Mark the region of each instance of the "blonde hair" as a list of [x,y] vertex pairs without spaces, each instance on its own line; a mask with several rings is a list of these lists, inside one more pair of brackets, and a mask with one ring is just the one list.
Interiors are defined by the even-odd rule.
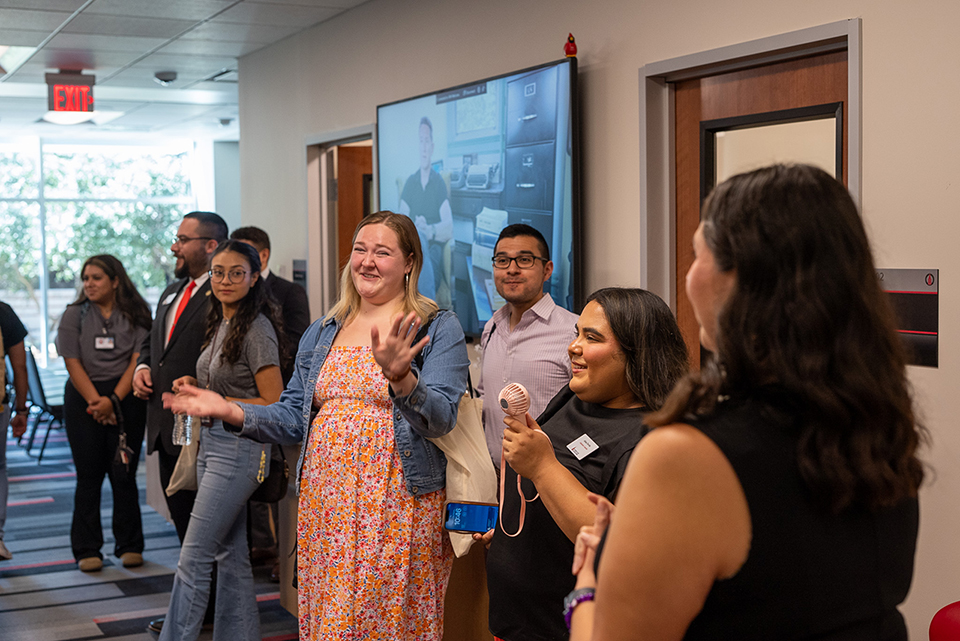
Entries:
[[[404,257],[412,258],[412,267],[405,281],[403,303],[404,315],[414,311],[424,324],[436,314],[439,308],[434,301],[418,292],[417,284],[423,264],[423,254],[417,230],[413,222],[408,216],[384,210],[364,217],[356,229],[351,242],[355,242],[360,230],[366,226],[377,224],[384,225],[396,234],[400,250]],[[350,260],[341,271],[339,299],[326,315],[325,320],[335,319],[342,324],[349,322],[358,314],[360,306],[360,297],[352,278]]]

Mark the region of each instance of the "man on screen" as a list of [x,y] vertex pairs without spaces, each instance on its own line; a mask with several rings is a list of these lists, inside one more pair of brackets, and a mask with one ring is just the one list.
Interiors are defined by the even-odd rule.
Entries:
[[433,274],[433,281],[428,280],[430,269],[424,269],[419,282],[420,292],[437,301],[442,308],[449,308],[451,304],[449,273],[444,269],[443,258],[444,247],[453,235],[453,218],[445,180],[431,167],[434,148],[432,123],[428,117],[422,117],[419,126],[419,148],[420,168],[407,179],[402,192],[399,211],[413,219],[418,230],[424,253],[429,259]]

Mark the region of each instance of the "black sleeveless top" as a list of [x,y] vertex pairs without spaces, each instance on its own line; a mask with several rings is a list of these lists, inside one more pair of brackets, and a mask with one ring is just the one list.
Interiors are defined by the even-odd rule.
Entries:
[[907,640],[905,625],[896,606],[904,600],[911,582],[918,526],[918,502],[911,498],[892,508],[875,511],[854,507],[835,515],[816,507],[799,473],[796,454],[799,429],[797,402],[780,389],[757,389],[749,398],[725,400],[711,417],[687,421],[714,441],[730,462],[746,495],[752,523],[752,542],[747,560],[734,577],[715,582],[701,611],[689,626],[685,639],[752,639]]

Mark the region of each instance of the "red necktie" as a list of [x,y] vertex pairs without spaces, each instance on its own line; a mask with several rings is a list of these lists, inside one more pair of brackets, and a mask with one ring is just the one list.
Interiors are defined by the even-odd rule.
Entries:
[[192,292],[195,288],[196,284],[194,280],[191,280],[187,285],[183,296],[176,311],[167,341],[168,343],[172,336],[173,332],[176,326],[177,322],[188,303],[191,297]]

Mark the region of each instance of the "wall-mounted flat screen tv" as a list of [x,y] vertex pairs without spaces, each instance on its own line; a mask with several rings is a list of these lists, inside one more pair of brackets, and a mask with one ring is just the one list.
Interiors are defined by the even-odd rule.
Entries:
[[559,305],[578,313],[582,297],[581,284],[579,150],[576,59],[570,58],[380,106],[377,115],[377,154],[380,208],[407,214],[417,223],[426,263],[419,281],[419,290],[444,308],[456,311],[467,335],[478,336],[487,320],[505,302],[496,291],[492,262],[497,236],[506,225],[524,222],[540,231],[548,245],[555,270],[544,289]]

